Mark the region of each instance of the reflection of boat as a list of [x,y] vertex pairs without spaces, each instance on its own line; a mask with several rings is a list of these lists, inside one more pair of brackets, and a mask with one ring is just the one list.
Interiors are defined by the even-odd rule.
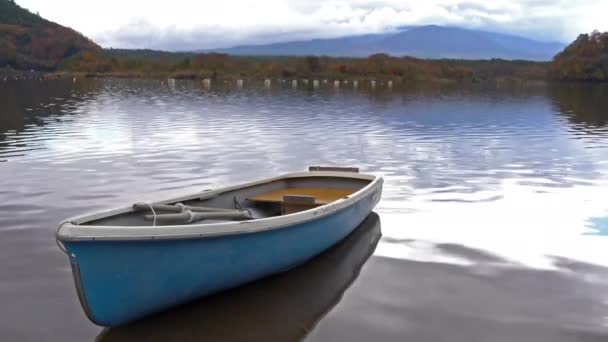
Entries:
[[69,255],[80,300],[87,315],[93,322],[105,326],[116,326],[184,302],[245,283],[296,266],[317,255],[345,237],[367,217],[380,198],[383,178],[337,168],[325,169],[317,167],[313,171],[290,174],[280,177],[191,195],[153,203],[138,203],[131,206],[74,218],[61,224],[57,234],[58,245]]
[[312,329],[319,319],[339,301],[343,293],[357,277],[361,268],[373,251],[380,237],[380,221],[377,214],[372,213],[352,234],[332,248],[309,262],[291,270],[247,285],[196,301],[163,313],[117,328],[106,329],[98,337],[97,341],[194,340],[225,341],[230,340],[271,341],[283,341],[300,340]]

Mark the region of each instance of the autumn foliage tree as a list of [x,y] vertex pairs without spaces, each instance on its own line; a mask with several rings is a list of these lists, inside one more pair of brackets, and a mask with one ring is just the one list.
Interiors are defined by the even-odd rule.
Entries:
[[136,73],[158,75],[165,73],[168,77],[187,78],[203,77],[244,78],[376,78],[398,78],[415,80],[440,79],[473,80],[471,68],[450,65],[444,62],[425,60],[408,57],[394,57],[384,54],[373,55],[367,58],[333,58],[325,56],[259,57],[237,56],[215,53],[171,53],[148,50],[111,50],[106,50],[105,58],[113,61],[109,64],[111,72],[126,74]]
[[16,69],[29,69],[54,70],[67,59],[84,52],[94,53],[99,55],[103,53],[102,49],[90,40],[75,31],[44,19],[20,7],[11,0],[0,0],[0,67],[9,66]]
[[554,78],[562,80],[597,81],[608,81],[608,32],[601,33],[596,31],[590,34],[581,34],[575,41],[565,48],[562,52],[555,56],[551,66],[551,74]]

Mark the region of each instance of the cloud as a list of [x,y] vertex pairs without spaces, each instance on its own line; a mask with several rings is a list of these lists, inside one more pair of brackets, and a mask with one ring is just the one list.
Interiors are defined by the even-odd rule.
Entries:
[[174,0],[170,2],[157,2],[138,0],[125,1],[109,0],[94,3],[70,0],[56,0],[52,2],[37,0],[20,0],[20,4],[53,20],[72,27],[89,36],[105,47],[148,48],[172,50],[186,50],[224,47],[242,44],[253,44],[302,39],[335,37],[354,34],[375,33],[395,30],[398,26],[432,24],[449,25],[509,33],[544,40],[570,41],[580,33],[595,29],[608,30],[608,23],[603,16],[608,10],[608,0],[495,0],[491,1],[473,0],[357,0],[350,1],[330,0],[276,0],[258,1],[238,0],[204,1]]

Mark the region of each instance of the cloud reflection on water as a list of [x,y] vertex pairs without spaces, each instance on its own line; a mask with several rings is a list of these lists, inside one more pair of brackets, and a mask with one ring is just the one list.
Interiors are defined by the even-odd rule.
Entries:
[[[602,199],[603,194],[608,194],[608,180],[595,180],[592,184],[563,187],[547,187],[553,182],[542,183],[540,179],[534,179],[536,184],[521,185],[523,179],[504,179],[495,191],[485,191],[482,196],[477,192],[471,194],[454,191],[448,193],[431,191],[415,192],[406,202],[389,200],[381,203],[379,211],[382,217],[385,236],[426,241],[459,243],[470,247],[486,250],[528,267],[555,268],[551,255],[557,255],[601,265],[608,265],[608,260],[605,255],[605,248],[608,243],[608,236],[601,236],[602,228],[596,225],[604,224],[608,217],[608,207]],[[435,248],[396,245],[382,241],[376,253],[384,256],[431,261],[443,257]],[[496,200],[487,201],[483,198],[495,196]],[[477,200],[463,202],[462,198],[472,198]],[[437,198],[453,198],[437,202]],[[464,263],[463,259],[452,263]]]
[[[602,100],[606,87],[572,87],[562,90],[540,88],[486,89],[447,86],[427,89],[395,89],[391,92],[344,89],[297,90],[275,87],[271,90],[218,88],[207,91],[197,82],[176,82],[174,89],[152,80],[86,80],[75,83],[0,84],[0,178],[0,232],[5,250],[18,250],[24,258],[6,258],[2,265],[19,273],[5,275],[16,286],[5,289],[5,296],[20,299],[10,303],[18,308],[24,297],[35,303],[49,303],[47,280],[61,281],[54,289],[64,298],[73,298],[69,319],[56,322],[73,328],[73,319],[82,318],[67,273],[53,273],[43,281],[31,282],[38,268],[65,267],[51,238],[57,221],[79,213],[180,192],[216,187],[284,172],[302,170],[313,164],[355,165],[366,171],[385,174],[384,196],[378,207],[385,238],[380,242],[366,277],[354,294],[376,296],[362,299],[365,314],[383,319],[370,322],[374,329],[405,315],[412,319],[406,322],[427,334],[408,335],[402,320],[386,329],[397,329],[398,341],[409,335],[414,340],[446,332],[426,324],[429,317],[439,317],[437,322],[462,326],[462,322],[477,324],[471,332],[483,337],[518,332],[533,334],[547,324],[558,328],[547,336],[576,336],[580,325],[593,330],[606,312],[606,304],[598,305],[605,296],[606,234],[603,223],[608,214],[605,196],[608,192],[608,144],[605,138],[608,107]],[[16,322],[32,318],[32,312],[10,313]],[[55,258],[21,253],[40,249],[52,254]],[[557,310],[575,303],[577,315]],[[485,298],[470,311],[461,311],[477,298]],[[511,324],[514,313],[521,313],[515,329]],[[49,312],[36,312],[39,320],[48,318]],[[359,336],[373,329],[352,329]],[[38,334],[47,328],[43,323],[31,334]],[[464,333],[462,341],[475,340]],[[83,324],[81,334],[92,328]],[[485,320],[489,312],[496,321]],[[528,321],[541,322],[530,328]],[[16,325],[7,320],[4,327]]]

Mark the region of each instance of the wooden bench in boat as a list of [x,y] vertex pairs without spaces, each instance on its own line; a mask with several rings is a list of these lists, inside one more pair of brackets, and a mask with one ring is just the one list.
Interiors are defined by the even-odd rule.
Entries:
[[327,204],[352,194],[357,191],[353,189],[321,188],[286,188],[275,191],[251,197],[247,199],[254,202],[271,203],[276,203],[281,205],[281,214],[288,214],[305,210]]

